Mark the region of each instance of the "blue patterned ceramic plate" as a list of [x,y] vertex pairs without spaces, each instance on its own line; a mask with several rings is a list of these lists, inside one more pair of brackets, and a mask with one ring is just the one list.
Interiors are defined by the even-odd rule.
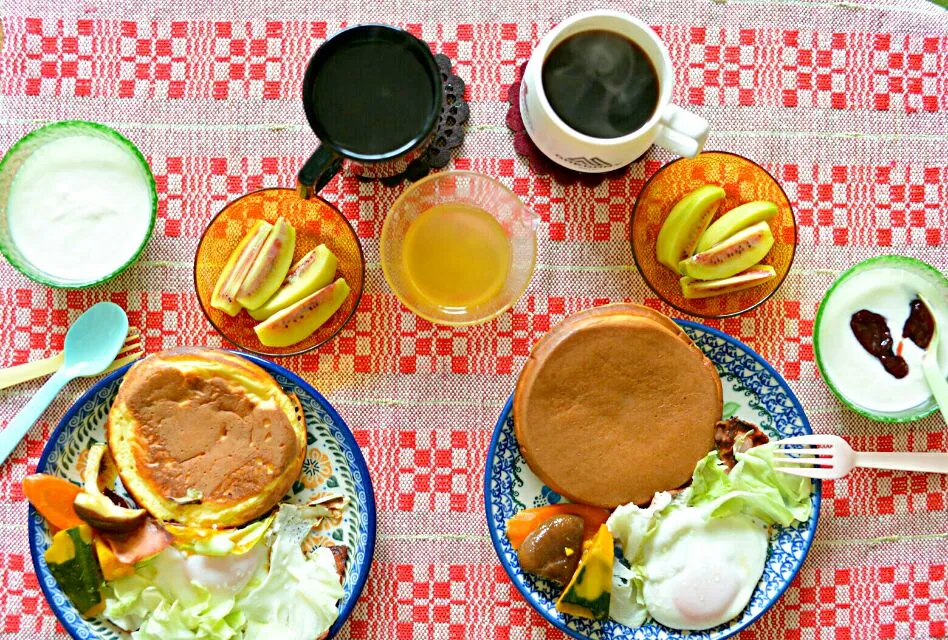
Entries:
[[[350,430],[325,398],[304,381],[286,369],[260,358],[237,353],[264,368],[289,393],[296,394],[303,408],[308,430],[308,449],[302,473],[286,498],[289,502],[305,503],[325,491],[348,496],[349,504],[341,521],[326,521],[314,530],[306,544],[334,543],[348,545],[349,559],[343,586],[345,594],[339,604],[339,616],[330,631],[330,639],[338,632],[353,608],[364,586],[371,564],[375,543],[376,520],[374,495],[366,463]],[[71,407],[52,434],[39,460],[37,471],[65,478],[78,483],[88,450],[93,443],[105,441],[105,425],[108,413],[129,365],[120,369],[97,383]],[[34,567],[41,587],[53,611],[66,630],[76,639],[123,640],[130,636],[99,617],[85,621],[65,596],[49,570],[42,555],[52,540],[45,521],[31,506],[29,513],[29,545]],[[119,485],[119,493],[128,496]]]
[[[763,614],[783,593],[800,568],[811,544],[818,519],[821,489],[819,481],[814,482],[812,516],[808,522],[787,528],[776,527],[771,535],[769,552],[763,575],[747,607],[741,615],[728,623],[706,631],[692,632],[673,630],[652,622],[633,630],[612,620],[594,621],[562,614],[555,609],[554,603],[561,589],[549,582],[524,573],[505,534],[505,521],[522,509],[559,502],[561,497],[543,484],[532,472],[521,455],[515,435],[510,398],[495,428],[488,453],[485,474],[485,498],[488,526],[495,549],[506,572],[523,597],[552,624],[572,637],[581,640],[672,640],[680,638],[691,640],[719,640],[733,636]],[[759,425],[772,439],[812,433],[811,428],[800,404],[784,380],[763,358],[734,338],[703,325],[686,321],[677,321],[716,366],[723,382],[725,418],[735,415]]]

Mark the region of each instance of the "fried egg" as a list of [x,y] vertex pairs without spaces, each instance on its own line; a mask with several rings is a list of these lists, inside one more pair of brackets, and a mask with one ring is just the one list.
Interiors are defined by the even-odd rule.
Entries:
[[671,628],[686,630],[699,630],[711,628],[734,618],[746,607],[763,572],[768,549],[768,533],[764,524],[745,516],[708,518],[704,509],[685,507],[665,513],[653,535],[642,548],[638,559],[644,569],[643,595],[646,607],[653,620]]
[[169,547],[159,554],[149,563],[156,571],[154,578],[157,582],[168,585],[168,591],[179,599],[188,602],[191,596],[197,597],[192,586],[197,585],[215,594],[233,595],[242,590],[259,569],[265,569],[268,550],[265,544],[257,544],[247,553],[240,555],[228,555],[218,557],[184,553],[173,547]]
[[243,555],[231,555],[215,557],[195,554],[185,557],[184,564],[186,573],[191,581],[202,585],[209,590],[233,594],[241,591],[261,565],[265,563],[267,551],[266,545],[258,544]]

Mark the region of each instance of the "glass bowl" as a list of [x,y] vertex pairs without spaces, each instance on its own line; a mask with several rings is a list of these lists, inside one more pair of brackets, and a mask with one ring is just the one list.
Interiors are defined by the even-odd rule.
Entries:
[[[704,318],[722,318],[738,315],[761,305],[781,286],[792,264],[797,239],[794,213],[784,190],[767,171],[751,160],[729,152],[711,151],[702,153],[693,158],[680,158],[665,165],[645,184],[634,205],[630,234],[633,256],[637,267],[649,287],[665,302],[682,312]],[[762,262],[774,267],[777,277],[753,288],[710,298],[688,299],[682,295],[679,281],[682,277],[657,261],[655,250],[659,231],[672,207],[683,195],[704,184],[715,184],[724,188],[726,195],[717,216],[741,204],[756,200],[769,200],[777,205],[779,212],[769,223],[775,239],[774,245]]]
[[[79,289],[91,287],[104,283],[118,276],[137,260],[144,250],[152,234],[157,216],[158,199],[155,181],[147,160],[134,144],[117,131],[100,124],[86,121],[71,120],[53,123],[30,132],[13,145],[0,161],[0,252],[15,269],[33,281],[53,287],[67,289]],[[129,162],[138,165],[143,173],[150,188],[151,206],[147,228],[138,247],[129,259],[111,273],[89,279],[66,279],[46,272],[32,264],[15,245],[11,236],[7,219],[7,206],[11,186],[19,169],[31,154],[47,143],[74,136],[90,136],[109,141],[127,152]]]
[[[891,423],[900,423],[917,421],[934,414],[938,409],[937,400],[932,396],[922,404],[899,411],[883,411],[867,408],[848,398],[833,382],[827,371],[823,353],[822,332],[823,317],[829,301],[842,283],[859,274],[876,269],[897,269],[911,272],[931,284],[934,289],[940,292],[940,296],[929,300],[933,305],[948,309],[948,278],[936,268],[924,262],[910,257],[894,255],[886,255],[865,260],[851,267],[840,275],[828,289],[821,302],[813,325],[813,344],[815,359],[821,375],[826,384],[839,401],[854,412],[875,421]],[[941,361],[944,363],[945,333],[942,327],[940,342]]]
[[[226,339],[246,351],[267,356],[288,356],[301,354],[320,347],[336,336],[354,315],[363,292],[365,263],[361,245],[350,223],[340,211],[320,198],[302,199],[293,188],[270,188],[251,192],[231,202],[213,218],[200,240],[195,258],[194,275],[196,289],[202,310],[209,321]],[[314,333],[303,341],[287,347],[267,347],[258,340],[254,327],[258,323],[243,311],[233,317],[211,306],[211,297],[218,278],[231,253],[256,220],[262,219],[274,224],[281,215],[297,230],[293,263],[319,244],[324,244],[336,255],[338,262],[336,277],[345,277],[351,291],[341,307]]]
[[[462,171],[449,171],[428,176],[408,187],[393,205],[384,221],[380,241],[380,252],[383,271],[388,284],[402,303],[416,314],[436,324],[454,326],[474,325],[485,322],[497,316],[512,306],[526,290],[534,271],[537,247],[536,230],[538,217],[524,205],[516,195],[500,182],[478,173]],[[506,280],[497,295],[472,307],[458,308],[438,305],[419,293],[410,281],[403,264],[402,254],[405,237],[410,224],[423,212],[437,205],[451,202],[464,203],[478,207],[491,214],[505,231],[511,247],[511,262]]]

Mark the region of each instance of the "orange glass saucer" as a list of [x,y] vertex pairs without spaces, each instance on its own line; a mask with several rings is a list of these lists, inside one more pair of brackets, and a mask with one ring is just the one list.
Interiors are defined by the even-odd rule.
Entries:
[[[784,190],[767,171],[751,160],[729,152],[711,151],[702,153],[693,158],[680,158],[662,167],[644,186],[636,201],[631,222],[631,246],[636,265],[649,287],[665,302],[682,312],[704,318],[721,318],[741,314],[762,304],[780,287],[788,273],[794,257],[797,235],[794,213]],[[676,202],[687,193],[704,184],[715,184],[724,188],[726,195],[717,216],[741,204],[756,200],[769,200],[777,205],[779,212],[769,223],[775,239],[775,244],[761,263],[774,266],[776,277],[756,287],[720,296],[700,299],[687,299],[682,295],[679,281],[681,276],[657,261],[655,252],[658,234],[668,214]]]
[[[211,221],[200,240],[195,258],[194,276],[196,289],[202,310],[212,325],[228,340],[244,350],[266,356],[288,356],[301,354],[317,348],[335,337],[354,315],[363,291],[365,262],[360,243],[350,223],[340,211],[320,198],[301,199],[293,188],[270,188],[249,193],[231,202]],[[233,318],[210,305],[212,293],[220,273],[233,250],[257,219],[262,219],[274,224],[281,215],[297,230],[293,263],[319,244],[324,244],[336,255],[338,262],[336,277],[345,277],[351,291],[341,308],[321,327],[304,341],[287,347],[267,347],[258,340],[253,328],[257,323],[244,310]]]

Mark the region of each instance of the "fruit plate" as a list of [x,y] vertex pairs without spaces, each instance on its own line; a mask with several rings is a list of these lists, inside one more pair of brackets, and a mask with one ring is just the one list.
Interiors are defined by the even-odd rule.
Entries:
[[[301,199],[293,189],[271,188],[251,192],[229,203],[212,220],[204,232],[198,245],[194,265],[194,282],[201,308],[208,320],[228,341],[249,352],[269,357],[297,355],[318,348],[335,337],[355,314],[363,291],[365,263],[361,245],[355,232],[344,214],[321,198]],[[283,216],[297,231],[293,264],[319,244],[325,244],[338,258],[336,277],[344,277],[351,290],[339,309],[313,333],[298,343],[283,347],[263,346],[254,330],[257,323],[243,310],[234,317],[211,306],[211,298],[219,276],[234,249],[258,219],[272,224]]]
[[[645,282],[662,300],[682,312],[703,318],[719,318],[733,316],[751,310],[766,301],[781,285],[789,271],[794,256],[797,236],[794,214],[788,198],[780,185],[765,169],[748,159],[728,152],[711,151],[702,153],[693,158],[681,158],[667,164],[648,180],[637,197],[632,216],[630,235],[634,261]],[[682,294],[679,274],[657,261],[656,254],[657,239],[661,227],[675,203],[687,193],[704,184],[714,184],[723,187],[726,195],[715,218],[741,204],[757,200],[770,200],[778,206],[778,214],[768,222],[774,237],[774,244],[761,263],[774,266],[775,277],[755,287],[719,296],[697,299],[687,299]]]
[[[323,492],[343,493],[350,501],[342,520],[320,524],[307,540],[308,544],[333,543],[349,546],[349,559],[343,584],[344,595],[338,606],[339,614],[329,633],[330,638],[334,637],[352,610],[365,584],[374,552],[376,525],[375,499],[369,473],[363,456],[351,432],[329,402],[306,382],[288,370],[263,359],[245,354],[238,354],[264,368],[289,393],[297,394],[306,418],[308,448],[301,475],[285,499],[295,503],[304,503]],[[127,365],[98,382],[69,409],[50,437],[39,460],[37,472],[47,473],[79,483],[81,468],[91,444],[105,441],[105,425],[109,411],[125,374],[131,365]],[[28,521],[29,547],[38,581],[51,608],[65,629],[74,639],[125,640],[131,637],[99,616],[87,621],[80,616],[49,571],[43,556],[51,541],[51,534],[44,519],[30,506]],[[128,498],[128,494],[119,486],[119,493]]]
[[[746,609],[735,620],[706,631],[679,631],[651,622],[639,628],[629,628],[611,620],[595,621],[562,614],[553,606],[561,590],[551,583],[521,571],[516,553],[505,535],[505,521],[522,509],[561,502],[562,498],[538,479],[529,468],[521,454],[515,436],[511,398],[502,411],[491,440],[485,470],[485,504],[489,531],[496,552],[508,576],[524,598],[555,627],[579,640],[719,640],[733,636],[756,620],[781,596],[800,568],[812,542],[819,514],[821,487],[819,480],[814,482],[812,497],[813,511],[809,521],[785,528],[773,527],[764,572]],[[812,433],[802,407],[785,381],[763,358],[734,338],[698,323],[677,320],[680,325],[715,365],[723,382],[725,417],[736,416],[757,423],[772,439]]]

